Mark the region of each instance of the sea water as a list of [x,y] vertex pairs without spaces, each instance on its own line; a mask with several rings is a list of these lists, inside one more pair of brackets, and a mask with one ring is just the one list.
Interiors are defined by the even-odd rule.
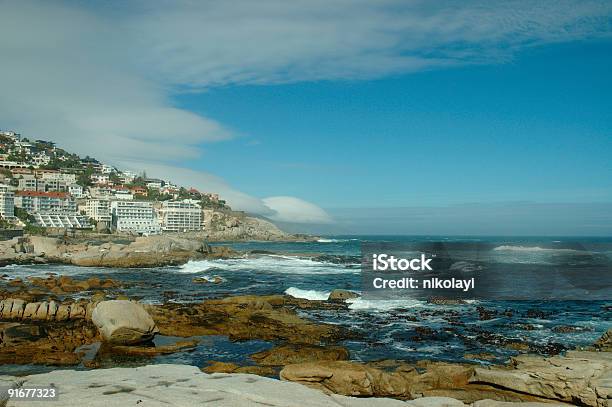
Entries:
[[[91,277],[111,278],[128,283],[128,287],[117,291],[151,304],[170,302],[198,302],[208,298],[219,298],[231,295],[248,295],[286,294],[311,300],[325,300],[333,289],[361,290],[360,267],[360,245],[364,242],[439,242],[483,241],[490,246],[489,260],[502,263],[558,267],[557,259],[568,250],[560,238],[478,238],[369,236],[349,237],[335,236],[312,242],[280,242],[218,243],[251,253],[247,258],[191,261],[183,265],[141,269],[115,269],[58,265],[39,265],[9,266],[0,269],[9,279],[42,276],[52,273],[85,279]],[[525,343],[544,352],[560,344],[567,348],[591,344],[612,324],[611,302],[595,301],[469,301],[460,305],[437,305],[414,299],[372,300],[357,298],[348,301],[348,309],[300,310],[301,315],[316,321],[341,325],[355,332],[357,337],[344,342],[354,360],[365,361],[384,359],[465,361],[465,354],[490,354],[488,358],[475,361],[481,363],[504,362],[518,351],[501,345],[507,342]],[[186,363],[203,367],[209,359],[249,364],[248,355],[275,345],[264,341],[231,342],[224,337],[202,337],[203,342],[193,351],[151,358],[119,359],[109,361],[113,365],[124,365],[150,363]],[[195,277],[211,279],[221,277],[221,283],[198,284],[191,282]],[[575,328],[569,334],[554,328],[569,325]],[[589,239],[590,243],[611,243],[612,239]],[[167,342],[168,338],[161,337],[155,340],[160,343]],[[85,299],[91,293],[80,293]],[[490,316],[482,318],[483,310]]]

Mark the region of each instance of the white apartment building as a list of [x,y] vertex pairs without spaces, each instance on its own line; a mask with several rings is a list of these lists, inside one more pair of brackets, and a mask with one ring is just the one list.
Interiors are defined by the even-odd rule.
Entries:
[[202,229],[202,211],[200,205],[195,200],[185,200],[181,201],[166,201],[162,202],[161,208],[158,213],[162,230],[170,232],[182,232]]
[[40,166],[49,164],[51,157],[46,154],[47,153],[41,152],[32,156],[30,160],[34,165],[38,167]]
[[34,175],[24,174],[18,180],[18,189],[28,191],[55,192],[64,192],[68,191],[68,186],[63,182],[58,180],[50,179],[45,180],[36,178]]
[[112,228],[120,232],[135,233],[144,235],[161,234],[161,228],[153,206],[150,202],[134,201],[124,201],[111,201]]
[[72,184],[68,186],[68,190],[69,194],[75,198],[82,198],[84,197],[83,188],[81,185],[77,184]]
[[12,187],[4,184],[0,184],[0,218],[5,219],[14,219],[14,192],[12,191]]
[[107,184],[110,180],[110,178],[108,174],[92,174],[91,177],[91,181],[96,184]]
[[39,174],[43,180],[56,180],[62,182],[67,185],[76,184],[76,175],[69,173],[64,173],[53,171],[43,171]]
[[114,199],[119,200],[133,200],[134,197],[132,193],[129,189],[116,189],[118,190],[114,190],[113,195]]
[[30,191],[17,191],[15,194],[14,205],[31,213],[48,213],[77,214],[76,201],[65,192],[52,192]]
[[88,199],[84,205],[80,205],[79,209],[84,212],[86,216],[95,220],[99,222],[101,221],[106,222],[110,225],[111,219],[112,221],[110,202],[109,200],[101,199]]

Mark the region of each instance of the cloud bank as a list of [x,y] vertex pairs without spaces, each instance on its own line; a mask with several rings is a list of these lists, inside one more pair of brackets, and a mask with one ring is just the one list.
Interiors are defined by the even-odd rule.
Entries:
[[221,142],[236,136],[232,131],[213,119],[174,106],[173,97],[181,92],[235,84],[268,84],[320,80],[357,80],[394,74],[472,64],[508,62],[520,48],[543,44],[610,36],[612,5],[609,1],[526,1],[490,2],[482,1],[448,2],[373,0],[221,1],[161,1],[51,2],[38,1],[0,2],[0,127],[20,129],[26,136],[57,141],[60,146],[82,154],[90,154],[117,165],[137,165],[155,175],[202,188],[216,189],[236,208],[266,215],[275,219],[327,223],[330,216],[315,205],[292,197],[254,198],[233,189],[220,178],[182,168],[177,161],[200,157],[199,145],[210,142]]

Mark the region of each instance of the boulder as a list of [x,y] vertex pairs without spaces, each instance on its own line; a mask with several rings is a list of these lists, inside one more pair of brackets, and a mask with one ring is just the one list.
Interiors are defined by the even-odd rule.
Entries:
[[346,361],[321,361],[287,365],[280,373],[281,380],[296,382],[321,390],[327,393],[335,393],[349,396],[370,397],[374,396],[412,398],[410,387],[413,379],[417,374],[415,370],[409,371],[397,371],[390,373],[363,364],[359,364]]
[[602,351],[612,351],[612,328],[610,328],[594,343],[594,347]]
[[152,318],[142,306],[134,302],[123,300],[100,301],[92,313],[92,322],[95,324],[104,340],[112,343],[126,345],[141,343],[151,340],[159,331]]
[[344,301],[348,299],[357,298],[360,296],[358,293],[352,291],[340,289],[335,289],[329,294],[328,301]]
[[602,406],[606,405],[608,397],[612,396],[612,354],[601,352],[586,352],[572,351],[563,356],[556,356],[548,358],[532,355],[521,355],[513,358],[512,368],[475,368],[473,377],[469,378],[470,383],[486,384],[519,393],[565,402],[589,406]]

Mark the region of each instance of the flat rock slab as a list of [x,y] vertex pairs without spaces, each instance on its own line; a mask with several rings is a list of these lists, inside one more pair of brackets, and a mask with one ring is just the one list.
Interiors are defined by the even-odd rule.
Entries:
[[[52,383],[57,387],[59,396],[57,400],[41,403],[9,400],[5,406],[20,407],[34,405],[73,407],[82,407],[137,406],[142,407],[165,406],[220,406],[224,407],[247,406],[312,407],[334,406],[379,407],[398,407],[402,406],[425,407],[461,407],[465,404],[453,399],[442,397],[429,397],[411,401],[377,398],[356,398],[334,395],[327,395],[299,384],[281,381],[248,374],[207,374],[200,371],[196,366],[161,364],[132,368],[117,368],[86,371],[62,370],[23,377],[0,376],[0,406],[6,401],[7,387],[19,387],[48,386]],[[548,407],[552,404],[541,404]]]

